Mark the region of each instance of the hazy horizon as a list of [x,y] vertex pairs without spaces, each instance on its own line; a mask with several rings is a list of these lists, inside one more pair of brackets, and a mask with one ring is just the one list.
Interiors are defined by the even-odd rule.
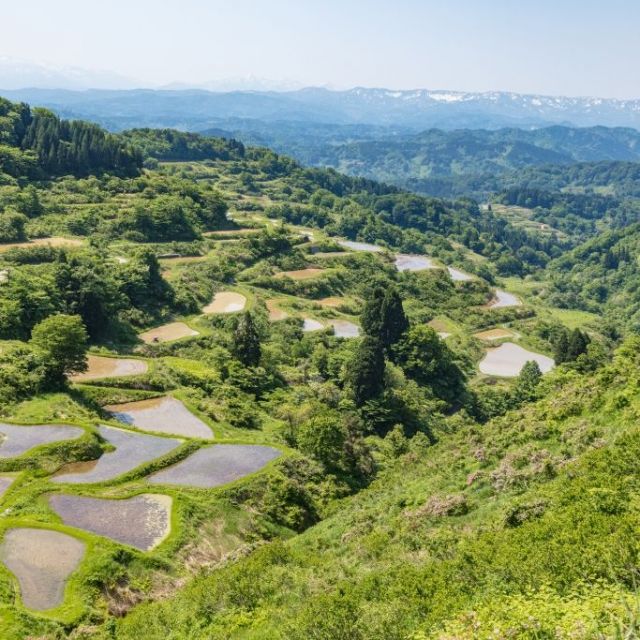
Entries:
[[322,4],[276,0],[267,6],[252,0],[238,0],[232,4],[221,0],[153,3],[149,0],[132,3],[114,0],[106,12],[97,13],[78,0],[61,0],[54,4],[35,0],[27,6],[14,4],[3,11],[3,36],[0,43],[0,56],[57,67],[74,67],[100,76],[110,86],[155,88],[172,85],[200,86],[234,81],[254,83],[267,79],[267,85],[279,89],[312,86],[343,89],[361,86],[397,90],[423,89],[474,92],[504,91],[523,94],[630,99],[640,98],[640,75],[634,62],[640,57],[640,43],[635,30],[640,21],[640,6],[629,7],[627,2],[612,0],[604,9],[599,1],[542,0],[529,7],[514,6],[505,0],[488,0],[480,5],[469,0],[458,0],[444,5],[435,1],[399,0],[392,4],[378,0],[354,0],[347,6],[332,0]]

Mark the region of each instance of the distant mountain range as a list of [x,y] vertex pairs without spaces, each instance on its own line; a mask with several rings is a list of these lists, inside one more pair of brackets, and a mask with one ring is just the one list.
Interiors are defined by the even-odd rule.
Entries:
[[459,128],[494,129],[506,127],[535,128],[558,124],[581,127],[598,125],[640,128],[640,100],[622,100],[591,98],[552,97],[501,92],[475,93],[424,90],[398,91],[379,89],[357,88],[345,91],[334,91],[323,88],[308,88],[291,91],[243,91],[215,92],[200,90],[131,90],[125,91],[99,90],[77,91],[42,89],[10,89],[4,88],[0,93],[13,100],[21,100],[55,109],[65,116],[86,118],[97,121],[114,130],[137,126],[175,127],[195,131],[214,127],[223,128],[235,119],[247,119],[270,123],[285,121],[290,122],[345,125],[371,125],[397,128],[415,132],[431,128],[450,130]]

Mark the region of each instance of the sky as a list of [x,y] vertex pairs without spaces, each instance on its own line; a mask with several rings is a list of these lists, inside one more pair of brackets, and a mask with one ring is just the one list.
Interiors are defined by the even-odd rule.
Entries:
[[340,88],[363,86],[403,89],[420,88],[478,91],[499,90],[556,95],[585,95],[621,98],[640,98],[640,3],[636,0],[117,0],[31,0],[27,2],[0,1],[0,55],[48,64],[110,71],[134,79],[137,85],[199,84],[226,78],[253,76],[274,81]]

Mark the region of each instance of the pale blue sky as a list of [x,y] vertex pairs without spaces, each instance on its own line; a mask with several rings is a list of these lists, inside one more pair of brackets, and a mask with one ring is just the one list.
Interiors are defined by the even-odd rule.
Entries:
[[227,77],[253,75],[277,80],[292,79],[307,85],[366,86],[475,90],[504,90],[553,94],[640,98],[640,2],[636,0],[275,0],[57,0],[32,0],[23,3],[0,0],[0,55],[113,71],[150,83],[201,82]]

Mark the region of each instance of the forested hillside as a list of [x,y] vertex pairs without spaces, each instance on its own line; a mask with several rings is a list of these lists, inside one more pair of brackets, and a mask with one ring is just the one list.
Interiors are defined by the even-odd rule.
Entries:
[[637,627],[636,577],[637,339],[637,224],[625,194],[512,186],[485,208],[468,198],[446,201],[324,168],[310,168],[267,149],[170,130],[137,129],[114,136],[92,125],[67,122],[26,106],[3,103],[0,197],[0,618],[2,640],[159,638],[406,639],[632,637]]

